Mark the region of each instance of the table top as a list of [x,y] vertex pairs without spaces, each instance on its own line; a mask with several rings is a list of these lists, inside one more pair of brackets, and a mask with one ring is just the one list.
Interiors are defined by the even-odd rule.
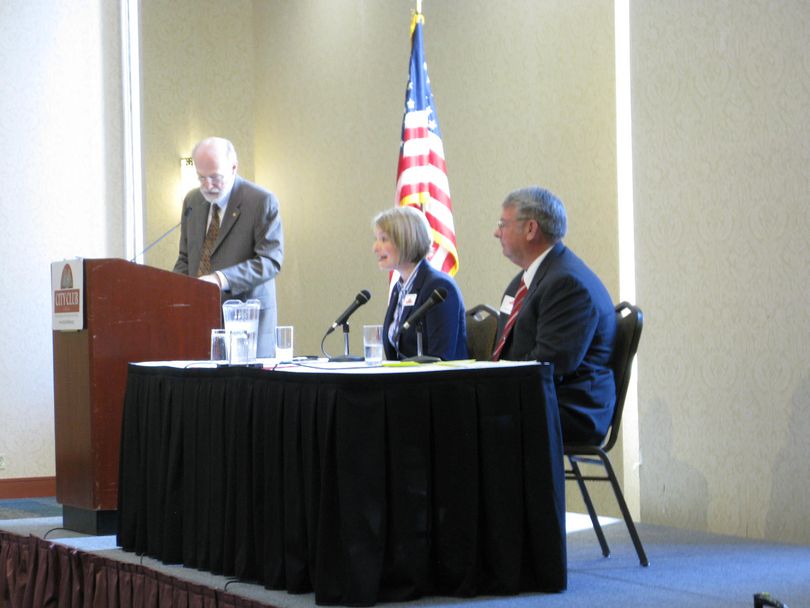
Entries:
[[453,370],[486,370],[511,368],[548,364],[531,361],[508,361],[504,360],[496,362],[468,360],[450,361],[443,361],[432,363],[419,363],[400,361],[387,361],[374,365],[367,365],[363,362],[331,362],[324,358],[316,358],[298,357],[289,362],[271,358],[257,359],[254,364],[228,366],[205,360],[146,361],[132,364],[144,367],[166,367],[178,369],[261,369],[267,371],[280,371],[306,373],[367,374],[442,372]]

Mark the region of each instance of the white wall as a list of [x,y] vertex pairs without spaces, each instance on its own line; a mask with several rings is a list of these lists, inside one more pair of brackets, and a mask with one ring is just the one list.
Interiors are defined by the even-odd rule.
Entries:
[[802,0],[785,1],[743,0],[732,2],[679,1],[631,2],[638,296],[647,318],[640,363],[641,513],[645,521],[738,535],[810,543],[807,506],[810,502],[809,436],[810,432],[810,266],[810,120],[810,4]]
[[50,262],[69,257],[102,257],[122,255],[121,165],[120,51],[117,7],[102,0],[60,1],[4,0],[0,5],[0,72],[3,82],[0,97],[0,148],[4,162],[0,163],[0,213],[4,226],[0,231],[0,256],[3,280],[0,371],[0,450],[8,463],[0,478],[50,476],[54,471]]

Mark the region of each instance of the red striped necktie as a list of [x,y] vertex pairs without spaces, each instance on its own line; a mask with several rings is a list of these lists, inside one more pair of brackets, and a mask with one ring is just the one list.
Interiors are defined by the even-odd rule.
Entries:
[[492,358],[493,361],[498,361],[503,350],[507,339],[514,325],[527,293],[527,286],[521,278],[520,286],[514,298],[511,312],[505,325],[500,339],[494,351]]

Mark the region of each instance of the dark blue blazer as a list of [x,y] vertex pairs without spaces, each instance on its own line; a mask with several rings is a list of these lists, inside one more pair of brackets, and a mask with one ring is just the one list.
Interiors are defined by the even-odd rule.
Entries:
[[[566,441],[600,441],[607,432],[615,405],[615,385],[610,363],[616,332],[615,306],[602,282],[585,263],[561,243],[557,243],[549,252],[536,272],[501,356],[505,360],[535,360],[553,363],[563,436]],[[515,296],[522,272],[514,278],[505,291],[505,295]],[[502,311],[499,316],[498,338],[509,316]]]
[[[465,307],[460,290],[452,277],[431,267],[426,260],[419,265],[410,293],[416,294],[415,304],[404,308],[402,322],[406,321],[430,296],[437,287],[442,287],[448,291],[446,299],[429,310],[423,320],[423,355],[439,357],[444,360],[467,359]],[[399,296],[401,284],[397,283],[392,291],[387,309],[383,326],[383,336],[386,358],[390,360],[398,360],[398,353],[388,340],[388,331],[393,319]],[[415,327],[411,327],[401,334],[398,342],[399,359],[417,355],[417,339]]]

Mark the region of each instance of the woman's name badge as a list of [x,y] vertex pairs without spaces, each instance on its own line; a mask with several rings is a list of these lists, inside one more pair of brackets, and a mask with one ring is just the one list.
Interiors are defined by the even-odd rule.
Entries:
[[403,306],[412,306],[414,305],[416,301],[417,295],[416,293],[409,293],[405,298],[403,302]]
[[514,296],[504,295],[500,308],[500,312],[501,312],[507,315],[511,314],[514,304]]

